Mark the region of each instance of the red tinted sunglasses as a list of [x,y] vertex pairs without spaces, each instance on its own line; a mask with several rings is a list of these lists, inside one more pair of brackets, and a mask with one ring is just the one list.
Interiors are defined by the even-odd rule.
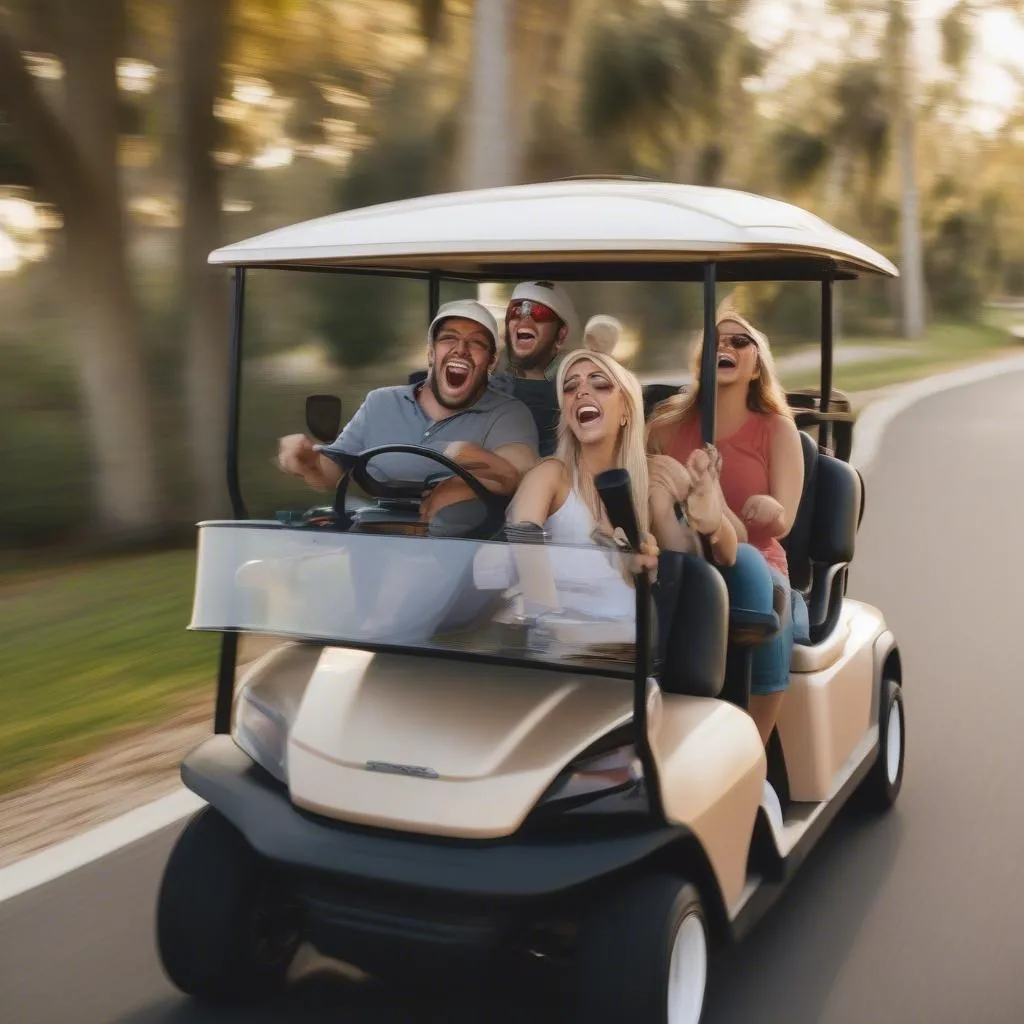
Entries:
[[545,323],[560,322],[560,318],[554,310],[544,304],[531,300],[523,300],[510,301],[506,313],[506,319],[531,319],[537,323]]

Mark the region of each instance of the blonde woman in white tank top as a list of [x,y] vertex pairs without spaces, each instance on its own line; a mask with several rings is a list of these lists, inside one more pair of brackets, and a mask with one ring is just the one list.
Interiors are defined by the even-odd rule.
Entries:
[[[557,454],[540,462],[525,475],[509,508],[509,522],[534,524],[543,528],[552,545],[589,545],[612,536],[612,528],[593,481],[599,473],[612,468],[624,468],[629,472],[636,514],[642,537],[639,565],[650,570],[656,569],[659,545],[672,550],[696,550],[700,547],[692,530],[675,519],[674,503],[687,503],[687,513],[720,518],[711,487],[711,502],[705,501],[689,472],[675,460],[660,456],[649,457],[646,453],[642,390],[635,376],[606,354],[583,349],[567,354],[559,369],[556,386],[561,413]],[[607,610],[608,617],[633,614],[635,606],[632,588],[595,547],[592,559],[583,552],[553,552],[554,570],[560,586],[571,588],[572,577],[588,583],[590,596],[578,610],[600,615],[597,606]]]

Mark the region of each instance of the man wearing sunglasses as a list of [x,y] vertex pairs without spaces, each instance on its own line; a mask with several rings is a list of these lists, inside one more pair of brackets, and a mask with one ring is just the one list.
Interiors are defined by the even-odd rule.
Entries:
[[578,318],[571,298],[561,285],[546,281],[529,281],[518,284],[512,294],[506,311],[505,326],[505,365],[491,377],[492,388],[521,400],[529,409],[538,427],[540,456],[552,455],[556,447],[559,406],[551,374],[561,351],[578,341]]

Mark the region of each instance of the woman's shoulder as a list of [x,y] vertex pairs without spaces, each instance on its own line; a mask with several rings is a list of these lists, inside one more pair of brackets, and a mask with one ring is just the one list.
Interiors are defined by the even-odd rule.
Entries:
[[552,480],[568,480],[569,476],[568,468],[562,460],[554,456],[549,456],[541,459],[529,470],[527,475],[535,479]]
[[792,417],[772,410],[751,410],[748,423],[756,424],[766,435],[773,437],[784,432],[796,432],[795,422]]
[[564,497],[564,492],[570,488],[571,483],[569,470],[561,460],[552,456],[539,460],[523,477],[520,486],[532,489],[541,488],[560,498]]
[[687,415],[676,418],[668,419],[652,423],[648,432],[648,451],[652,453],[666,453],[678,437],[684,437],[696,418]]
[[780,436],[795,436],[797,432],[795,421],[791,415],[773,411],[758,413],[764,419],[767,428],[773,437]]

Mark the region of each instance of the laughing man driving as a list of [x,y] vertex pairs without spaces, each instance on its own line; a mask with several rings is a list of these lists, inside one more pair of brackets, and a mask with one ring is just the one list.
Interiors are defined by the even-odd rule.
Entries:
[[[310,486],[323,490],[335,489],[343,474],[337,456],[354,455],[377,445],[400,443],[422,445],[443,453],[466,469],[495,494],[512,495],[524,473],[537,461],[538,435],[533,417],[524,402],[490,388],[487,378],[497,359],[497,324],[488,309],[474,300],[459,300],[441,305],[428,330],[428,372],[426,380],[416,384],[381,388],[370,392],[337,439],[328,446],[315,445],[304,433],[280,438],[278,462],[282,470],[303,478]],[[419,483],[439,469],[436,463],[414,455],[390,454],[372,461],[372,474],[390,482]],[[449,478],[425,493],[420,513],[427,522],[442,508],[474,498],[467,485],[457,478]]]

